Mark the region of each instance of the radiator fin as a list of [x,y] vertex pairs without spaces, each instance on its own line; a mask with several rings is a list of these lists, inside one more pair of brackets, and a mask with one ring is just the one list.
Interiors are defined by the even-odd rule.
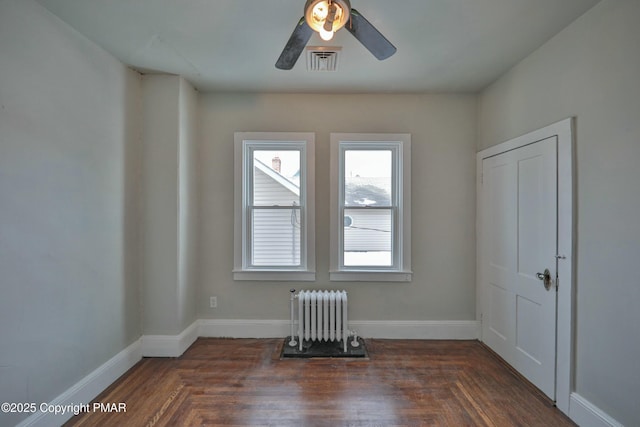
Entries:
[[298,334],[300,349],[301,351],[303,341],[343,341],[344,351],[347,351],[348,330],[347,329],[347,312],[348,304],[346,291],[322,291],[313,290],[309,291],[301,291],[298,295]]

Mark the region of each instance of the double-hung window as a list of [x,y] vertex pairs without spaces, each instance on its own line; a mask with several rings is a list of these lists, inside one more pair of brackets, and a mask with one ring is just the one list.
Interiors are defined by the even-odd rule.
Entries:
[[330,280],[355,281],[411,281],[411,232],[410,197],[411,191],[410,134],[331,134],[331,233]]
[[277,133],[237,132],[235,136],[235,225],[234,279],[239,280],[315,280],[314,169],[314,133]]

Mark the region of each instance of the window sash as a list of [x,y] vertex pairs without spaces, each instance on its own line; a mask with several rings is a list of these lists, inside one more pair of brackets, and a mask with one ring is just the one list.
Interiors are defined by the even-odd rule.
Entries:
[[[306,226],[304,215],[304,211],[301,206],[247,206],[247,223],[246,228],[247,234],[245,259],[247,262],[247,269],[302,269],[306,267],[306,248],[304,241]],[[285,242],[289,238],[286,234],[288,227],[276,229],[280,224],[273,222],[273,217],[272,215],[271,232],[276,234],[278,241],[271,246],[270,257],[277,259],[279,255],[282,258],[285,254],[290,255],[292,259],[297,260],[297,262],[285,263],[274,263],[258,262],[263,256],[257,256],[256,250],[261,249],[256,242],[256,222],[255,217],[256,212],[273,213],[284,212],[290,211],[296,215],[299,220],[299,231],[295,233],[295,227],[292,223],[291,236],[292,241]],[[270,245],[265,245],[266,249]],[[289,248],[293,252],[288,252]]]
[[[303,160],[306,154],[306,150],[299,143],[291,142],[284,146],[283,143],[271,143],[266,142],[258,144],[254,143],[247,144],[245,156],[246,163],[245,167],[248,174],[246,184],[247,192],[245,201],[247,205],[260,206],[273,206],[262,203],[257,203],[256,199],[255,184],[255,170],[256,152],[297,152],[298,156],[298,164],[300,175],[300,181],[298,185],[300,194],[297,197],[291,204],[281,204],[281,206],[288,206],[301,205],[304,201],[305,193],[306,175],[305,167]],[[283,176],[289,185],[293,186],[295,185]]]
[[[235,178],[234,211],[234,255],[233,274],[234,280],[247,281],[315,281],[315,221],[314,200],[315,194],[314,183],[315,171],[314,156],[315,134],[307,132],[235,132],[234,137]],[[278,217],[277,209],[297,212],[297,217],[301,224],[299,231],[299,247],[300,259],[272,259],[252,257],[254,234],[252,228],[252,218],[256,215],[263,217],[272,213]],[[276,176],[272,165],[260,151],[276,151],[280,158],[285,152],[298,151],[300,160],[294,164],[301,171],[293,179]],[[281,195],[279,191],[273,195],[276,206],[271,205],[268,198],[260,197],[254,202],[252,193],[254,185],[254,165],[257,177],[258,170],[270,177],[295,194]],[[282,175],[287,177],[295,171],[287,171],[284,162]],[[284,216],[280,216],[280,224],[285,225]],[[263,181],[259,181],[258,185],[262,187]],[[270,187],[263,187],[267,193]]]
[[[330,133],[330,181],[331,185],[330,212],[330,269],[329,273],[331,281],[368,282],[408,282],[412,281],[411,260],[411,134],[392,133]],[[350,202],[357,206],[345,206],[344,149],[357,149],[365,151],[380,149],[395,150],[395,156],[392,163],[394,180],[392,184],[394,201],[393,208],[394,245],[393,266],[359,266],[345,265],[343,256],[344,250],[344,221],[345,209],[361,206],[356,200],[376,199],[378,206],[371,204],[367,209],[381,209],[383,204],[387,204],[387,199],[382,200],[374,191],[373,197],[366,197],[368,192],[349,194]],[[367,171],[363,168],[363,176],[376,174]],[[357,173],[357,162],[352,170]],[[379,174],[388,176],[388,172]],[[372,263],[379,260],[372,258]],[[358,263],[367,264],[367,261]],[[388,184],[383,188],[388,189]]]
[[[369,213],[383,213],[388,212],[389,216],[389,239],[388,250],[375,250],[376,246],[386,245],[382,238],[375,242],[369,242],[368,250],[363,246],[361,251],[355,250],[351,251],[347,250],[347,246],[354,247],[358,247],[357,238],[355,235],[352,241],[347,239],[347,235],[346,226],[341,227],[339,231],[342,244],[340,254],[340,267],[348,269],[378,269],[385,270],[397,268],[398,263],[397,250],[393,250],[397,245],[397,207],[392,206],[388,207],[354,207],[349,206],[341,208],[340,216],[344,224],[346,212],[358,212],[361,216],[365,216]],[[378,253],[389,252],[389,262],[384,264],[380,263],[348,263],[346,259],[348,253],[355,253],[358,252],[365,252]],[[366,224],[370,227],[363,227],[356,222],[357,225],[349,227],[351,230],[356,229],[361,229],[365,239],[371,239],[370,235],[367,231],[375,232],[376,231],[387,232],[386,230],[371,228],[381,225],[370,224]]]
[[[339,220],[340,224],[338,233],[339,269],[343,271],[353,270],[358,271],[362,270],[371,271],[398,271],[402,268],[401,263],[401,252],[400,248],[401,224],[399,220],[400,203],[402,191],[402,178],[400,174],[402,167],[400,151],[402,146],[396,142],[381,142],[352,141],[339,143],[339,187],[338,198]],[[343,226],[345,217],[345,210],[372,210],[387,210],[391,212],[391,232],[390,263],[386,265],[366,264],[347,264],[345,260],[345,227]],[[373,205],[357,206],[346,204],[346,178],[345,163],[347,151],[391,151],[391,198],[389,206],[377,206]]]
[[[243,232],[244,249],[243,254],[243,270],[306,270],[307,266],[306,257],[306,208],[307,204],[306,185],[307,174],[306,167],[306,143],[298,141],[244,141],[243,160],[243,213],[245,226]],[[293,209],[297,208],[300,212],[301,230],[299,243],[300,249],[300,262],[295,265],[276,263],[272,264],[256,263],[254,257],[254,225],[253,214],[254,210]],[[300,158],[299,206],[254,206],[254,180],[254,151],[298,151]]]

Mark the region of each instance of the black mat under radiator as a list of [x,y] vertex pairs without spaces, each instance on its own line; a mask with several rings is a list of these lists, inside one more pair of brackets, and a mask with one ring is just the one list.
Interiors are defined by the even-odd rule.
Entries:
[[287,337],[284,341],[281,356],[281,358],[305,358],[324,357],[347,358],[368,358],[365,343],[362,338],[358,338],[359,346],[354,348],[351,344],[351,339],[349,339],[346,353],[344,350],[344,344],[340,341],[329,342],[319,341],[304,341],[301,351],[299,347],[299,343],[294,347],[289,345],[291,338]]

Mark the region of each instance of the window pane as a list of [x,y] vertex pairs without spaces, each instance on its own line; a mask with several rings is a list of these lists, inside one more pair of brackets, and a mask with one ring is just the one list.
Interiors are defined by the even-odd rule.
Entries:
[[344,214],[344,266],[392,266],[392,209],[345,209]]
[[252,214],[252,265],[257,266],[299,266],[301,262],[300,208],[291,209],[253,209]]
[[300,162],[301,154],[300,150],[284,150],[280,151],[264,150],[253,150],[253,196],[252,200],[254,206],[300,206]]
[[392,168],[392,150],[346,150],[344,160],[345,206],[391,206]]

